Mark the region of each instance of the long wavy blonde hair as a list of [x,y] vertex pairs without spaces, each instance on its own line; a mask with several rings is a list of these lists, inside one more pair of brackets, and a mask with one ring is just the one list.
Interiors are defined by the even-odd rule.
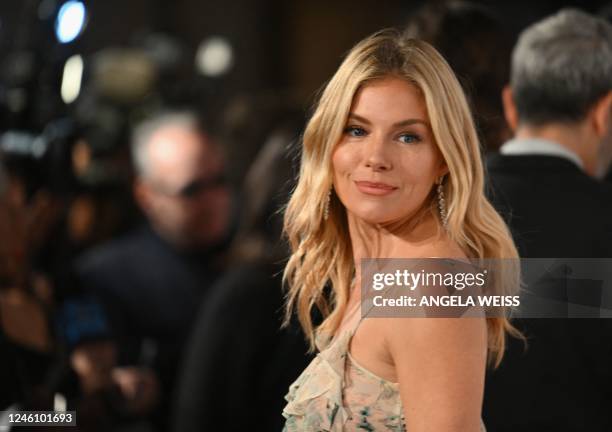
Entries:
[[[448,216],[447,233],[469,257],[478,259],[499,258],[518,258],[517,250],[506,225],[484,195],[484,177],[479,140],[468,103],[460,85],[448,64],[438,52],[426,42],[402,37],[396,30],[383,30],[363,40],[352,49],[325,88],[304,133],[299,180],[287,205],[284,218],[284,232],[289,242],[292,253],[285,267],[284,280],[288,287],[285,319],[289,321],[294,309],[313,349],[316,333],[320,331],[333,334],[339,326],[348,302],[350,286],[355,270],[345,208],[335,195],[331,195],[328,218],[323,217],[333,177],[331,158],[335,146],[341,138],[354,96],[358,90],[369,82],[391,76],[401,78],[419,88],[425,101],[434,139],[449,169],[443,184]],[[506,332],[518,334],[505,317],[487,318],[489,361],[498,366],[504,352]],[[519,276],[515,265],[509,265],[503,272],[518,289]],[[315,305],[323,315],[323,322],[315,329],[311,313]],[[434,200],[430,199],[427,205],[435,212]]]

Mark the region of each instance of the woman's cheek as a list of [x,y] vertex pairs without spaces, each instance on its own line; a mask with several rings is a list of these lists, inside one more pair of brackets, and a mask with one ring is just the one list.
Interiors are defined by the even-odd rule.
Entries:
[[341,148],[340,148],[334,152],[332,160],[335,180],[340,181],[344,180],[351,175],[353,165],[354,165],[353,158],[349,152]]

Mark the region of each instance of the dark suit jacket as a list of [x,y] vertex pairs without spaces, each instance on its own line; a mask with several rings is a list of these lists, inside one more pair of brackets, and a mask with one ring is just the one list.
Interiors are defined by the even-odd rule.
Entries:
[[205,251],[184,253],[177,251],[155,234],[150,227],[144,226],[124,236],[105,245],[99,246],[78,259],[75,266],[79,281],[85,289],[95,293],[104,306],[117,345],[121,364],[130,365],[145,365],[153,367],[162,385],[162,407],[167,409],[184,344],[189,335],[200,304],[208,290],[219,273],[212,264],[213,255]]
[[212,431],[280,431],[285,423],[281,414],[286,402],[284,398],[290,385],[299,375],[311,359],[302,331],[295,322],[286,328],[281,328],[284,301],[281,283],[282,267],[263,263],[238,266],[234,268],[215,284],[201,309],[183,362],[175,407],[173,432]]
[[[528,346],[525,351],[522,341],[510,340],[508,351],[500,368],[488,374],[483,415],[489,431],[612,431],[612,333],[609,319],[519,319],[515,324],[528,337]],[[493,153],[487,160],[489,197],[510,227],[522,258],[601,258],[612,257],[612,186],[592,179],[571,162],[560,157],[540,155],[525,155],[507,156]]]

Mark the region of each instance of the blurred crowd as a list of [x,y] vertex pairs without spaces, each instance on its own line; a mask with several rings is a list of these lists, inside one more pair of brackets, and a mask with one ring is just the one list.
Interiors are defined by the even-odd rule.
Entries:
[[[283,324],[282,267],[289,252],[282,239],[282,211],[297,175],[299,139],[308,114],[304,103],[289,92],[248,94],[214,107],[188,98],[165,100],[161,91],[154,101],[135,98],[115,103],[99,86],[81,97],[74,115],[49,122],[37,134],[19,130],[0,130],[0,410],[76,410],[79,431],[282,430],[281,413],[287,388],[312,358],[297,323]],[[511,56],[518,38],[486,7],[465,2],[433,2],[412,15],[405,26],[405,36],[426,39],[445,56],[469,95],[484,149],[486,149],[492,199],[512,228],[522,257],[612,257],[612,187],[603,182],[612,151],[610,102],[599,97],[611,90],[549,105],[572,103],[581,109],[570,119],[599,125],[591,135],[573,130],[572,137],[590,142],[597,157],[580,151],[560,152],[542,147],[538,157],[524,150],[512,137],[527,132],[531,140],[553,141],[569,131],[552,132],[546,125],[569,120],[551,111],[539,118],[534,103],[542,105],[548,93],[538,93],[522,74],[520,60]],[[500,396],[516,378],[510,365],[491,381],[494,394],[485,400],[485,422],[493,431],[504,430],[509,402]],[[611,336],[599,322],[578,330],[556,323],[568,333]],[[593,405],[612,402],[612,386],[593,395]],[[536,362],[553,363],[550,358],[572,353],[540,352]],[[602,376],[578,376],[580,392]],[[556,198],[572,207],[571,200],[582,208],[551,207],[546,200]],[[522,155],[526,160],[519,166],[508,162],[509,155]],[[595,54],[612,65],[612,53]],[[528,411],[532,402],[527,396],[520,408]],[[576,360],[570,367],[580,368],[586,360]],[[532,331],[547,334],[547,327]]]

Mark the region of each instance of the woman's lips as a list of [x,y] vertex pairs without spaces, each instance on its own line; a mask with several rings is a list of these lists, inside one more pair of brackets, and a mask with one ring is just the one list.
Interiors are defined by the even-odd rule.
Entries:
[[390,194],[398,188],[385,183],[364,181],[355,181],[357,188],[364,194],[381,196]]

